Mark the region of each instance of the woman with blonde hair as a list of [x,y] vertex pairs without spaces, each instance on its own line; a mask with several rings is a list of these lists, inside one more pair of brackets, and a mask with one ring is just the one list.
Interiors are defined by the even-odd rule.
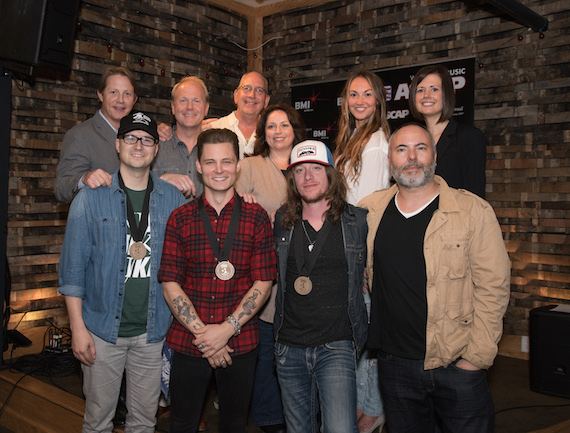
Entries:
[[[363,70],[351,75],[343,89],[341,111],[339,122],[339,130],[333,155],[337,169],[344,174],[348,185],[347,202],[355,205],[363,198],[377,190],[389,187],[388,142],[390,130],[386,115],[386,95],[383,83],[377,75],[369,71]],[[357,365],[357,413],[359,432],[371,433],[379,427],[381,433],[385,420],[378,382],[377,359],[370,357],[369,351],[365,349]],[[365,286],[363,289],[366,306],[370,315],[370,294]]]

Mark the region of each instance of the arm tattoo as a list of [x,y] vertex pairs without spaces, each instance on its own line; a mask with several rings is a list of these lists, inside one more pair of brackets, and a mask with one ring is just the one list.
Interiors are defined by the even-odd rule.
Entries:
[[255,300],[261,293],[259,290],[255,289],[253,294],[244,302],[243,306],[243,310],[238,316],[238,320],[243,317],[247,315],[248,316],[250,316],[257,305],[256,306]]
[[188,324],[197,319],[197,315],[190,313],[191,304],[187,303],[182,296],[178,296],[172,301],[174,306],[176,310],[176,315],[178,319],[183,320]]

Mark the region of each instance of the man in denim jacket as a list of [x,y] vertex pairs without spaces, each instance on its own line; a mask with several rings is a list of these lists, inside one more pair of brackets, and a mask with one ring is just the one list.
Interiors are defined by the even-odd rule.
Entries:
[[362,291],[366,256],[366,211],[345,203],[346,184],[342,175],[335,170],[330,152],[321,141],[304,141],[293,148],[289,167],[287,203],[277,212],[274,230],[274,237],[278,255],[278,287],[274,325],[275,331],[277,372],[281,390],[288,433],[304,433],[317,430],[317,410],[321,410],[324,431],[334,433],[358,432],[356,417],[356,358],[366,341],[368,322]]
[[469,191],[450,188],[442,177],[435,176],[436,149],[433,137],[422,125],[408,124],[394,132],[390,140],[389,161],[391,173],[397,183],[392,188],[374,192],[358,204],[368,210],[368,274],[372,300],[368,347],[378,349],[379,381],[390,433],[407,432],[436,432],[438,423],[442,432],[482,433],[492,432],[494,427],[493,404],[486,380],[486,369],[492,365],[502,333],[502,321],[509,299],[510,266],[499,225],[490,204]]
[[70,319],[73,354],[82,363],[83,377],[83,389],[86,399],[83,432],[110,432],[124,370],[127,378],[127,406],[126,431],[149,433],[154,432],[160,387],[161,355],[163,340],[170,323],[171,315],[156,277],[158,270],[166,224],[171,211],[184,203],[184,197],[175,187],[155,177],[150,171],[150,166],[157,153],[158,136],[155,121],[143,112],[133,112],[121,120],[116,142],[120,163],[119,170],[113,174],[111,187],[84,188],[79,191],[70,208],[59,270],[60,292],[64,295]]

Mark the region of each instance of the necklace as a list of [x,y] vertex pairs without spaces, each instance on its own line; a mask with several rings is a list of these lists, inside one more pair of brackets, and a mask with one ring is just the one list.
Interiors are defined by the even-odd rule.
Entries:
[[316,242],[316,240],[314,241],[311,240],[307,232],[304,222],[304,220],[302,220],[302,224],[305,236],[309,242],[308,248],[309,252],[313,252],[312,251]]

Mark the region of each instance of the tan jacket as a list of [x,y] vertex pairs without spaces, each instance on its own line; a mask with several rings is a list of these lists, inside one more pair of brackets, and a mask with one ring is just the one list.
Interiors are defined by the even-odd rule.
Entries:
[[[427,302],[426,355],[424,366],[426,370],[448,365],[456,359],[462,357],[477,367],[485,369],[491,366],[497,353],[497,346],[502,334],[502,319],[509,301],[510,289],[510,265],[499,225],[493,210],[487,202],[467,191],[452,189],[440,176],[435,176],[435,181],[440,185],[439,208],[434,214],[426,230],[424,241],[427,281],[426,290]],[[373,249],[375,236],[384,211],[399,188],[395,185],[389,189],[375,192],[362,200],[358,205],[369,210],[367,218],[369,229],[367,244],[368,250],[367,269],[371,288],[373,276]]]

